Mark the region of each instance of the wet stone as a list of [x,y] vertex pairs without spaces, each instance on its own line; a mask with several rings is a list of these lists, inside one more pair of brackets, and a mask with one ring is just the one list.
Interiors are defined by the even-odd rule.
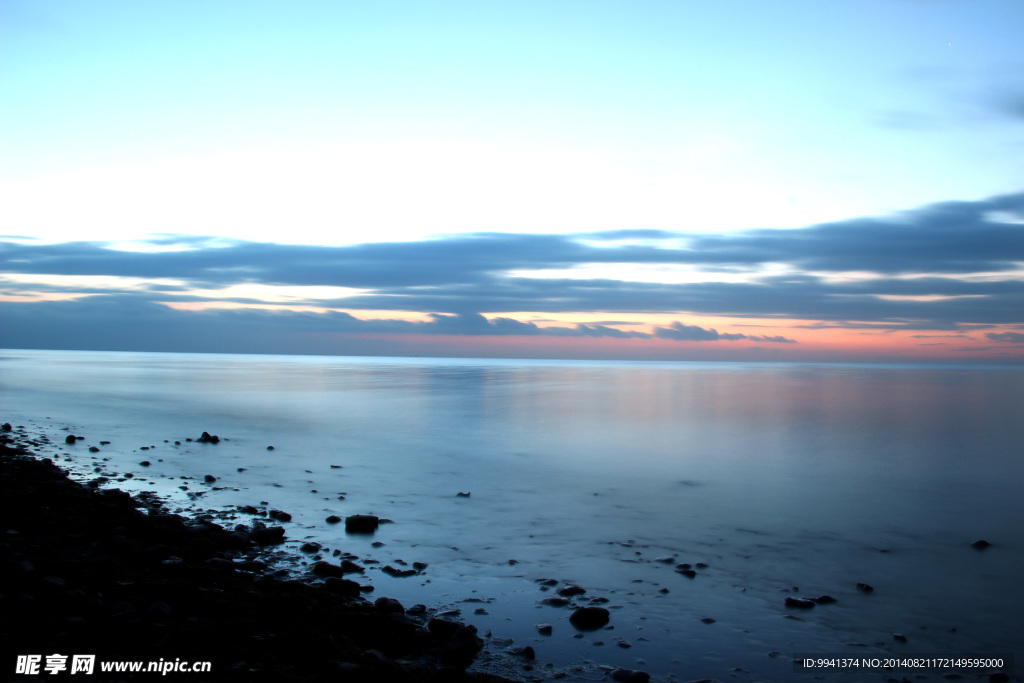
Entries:
[[570,623],[579,630],[595,630],[603,627],[609,623],[610,619],[610,614],[608,610],[602,607],[590,606],[577,608],[570,617]]
[[788,597],[785,600],[786,607],[802,609],[809,609],[814,607],[816,603],[812,600],[800,598]]

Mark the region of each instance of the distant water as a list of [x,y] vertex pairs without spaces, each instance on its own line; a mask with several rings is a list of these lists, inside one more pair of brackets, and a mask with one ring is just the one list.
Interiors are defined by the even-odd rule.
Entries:
[[[792,673],[792,653],[915,653],[1018,652],[1024,640],[1024,369],[981,367],[589,362],[310,357],[25,351],[0,351],[1,419],[49,436],[54,446],[42,451],[90,479],[94,467],[135,477],[112,486],[160,492],[191,513],[265,501],[295,516],[288,526],[289,548],[311,538],[372,562],[360,581],[408,605],[461,609],[463,619],[492,634],[491,651],[533,645],[537,672],[579,674],[576,665],[607,665],[646,670],[657,680],[812,680]],[[577,636],[565,609],[543,606],[539,579],[556,579],[609,599],[613,628]],[[347,536],[325,516],[369,513],[395,520],[371,537]],[[391,578],[378,568],[398,560],[430,564],[418,578]],[[785,608],[785,597],[826,595],[839,600],[804,612]],[[656,559],[708,563],[690,580]],[[188,443],[205,430],[228,440],[216,445]],[[969,545],[981,537],[995,544],[981,553]],[[65,429],[87,439],[64,447]],[[553,635],[539,636],[535,624],[552,623]],[[875,586],[871,595],[856,590],[858,581]],[[884,679],[863,674],[829,679]],[[109,439],[95,456],[86,449]]]

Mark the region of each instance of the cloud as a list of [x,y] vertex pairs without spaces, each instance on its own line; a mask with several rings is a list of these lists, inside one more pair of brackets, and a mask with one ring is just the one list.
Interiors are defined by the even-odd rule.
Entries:
[[1024,333],[1010,332],[1005,332],[1003,333],[985,333],[987,338],[993,341],[1003,342],[1015,344],[1024,344]]
[[668,326],[656,328],[654,333],[658,338],[682,341],[692,341],[747,340],[778,343],[797,343],[793,340],[779,336],[772,337],[749,335],[737,333],[720,333],[714,329],[706,329],[696,326],[685,325],[677,321]]
[[[30,304],[0,302],[0,348],[63,348],[69,338],[73,338],[78,348],[89,349],[165,351],[334,354],[347,353],[379,355],[387,352],[387,347],[375,347],[366,335],[379,339],[406,335],[487,337],[508,336],[638,339],[674,339],[663,334],[619,329],[598,324],[579,324],[572,326],[541,326],[504,317],[488,318],[479,314],[432,314],[426,322],[381,318],[361,319],[345,312],[331,311],[320,313],[282,309],[214,309],[202,311],[177,310],[149,301],[145,293],[92,296],[79,301],[46,301]],[[720,334],[714,330],[700,341],[729,341],[743,339],[758,341],[792,341],[783,339],[735,334]],[[672,325],[676,329],[702,330],[677,322]],[[678,341],[693,340],[677,336]]]
[[[119,291],[146,301],[207,301],[221,292],[224,301],[257,302],[258,294],[247,297],[240,285],[348,288],[349,296],[333,298],[300,288],[289,293],[289,303],[359,311],[400,311],[435,314],[428,323],[377,320],[380,331],[448,334],[643,338],[644,332],[622,330],[612,323],[541,327],[499,314],[526,311],[556,314],[570,312],[607,314],[609,318],[631,314],[698,315],[803,320],[813,327],[932,330],[1024,323],[1024,192],[970,202],[946,202],[888,217],[854,219],[789,230],[759,230],[719,235],[677,233],[660,230],[622,230],[582,235],[481,233],[395,243],[371,243],[338,247],[245,242],[172,235],[161,235],[140,252],[105,243],[26,244],[0,241],[6,291],[118,293],[115,278],[136,278]],[[577,267],[614,266],[680,268],[700,274],[725,271],[743,276],[747,281],[652,282],[625,279],[568,277]],[[650,333],[660,339],[746,340],[791,343],[790,339],[738,335],[684,326],[662,327]],[[368,329],[366,321],[322,315],[338,329]],[[101,276],[107,280],[47,280],[41,276]],[[29,275],[42,282],[21,282]]]

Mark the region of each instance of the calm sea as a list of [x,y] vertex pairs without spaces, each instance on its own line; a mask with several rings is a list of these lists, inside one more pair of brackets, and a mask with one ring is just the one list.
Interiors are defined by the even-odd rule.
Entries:
[[[1024,368],[986,367],[585,362],[0,351],[1,419],[49,436],[54,445],[42,451],[89,479],[96,468],[135,477],[111,484],[133,491],[155,490],[192,514],[263,502],[291,513],[289,549],[308,539],[358,555],[378,593],[437,609],[461,609],[463,618],[490,635],[490,652],[531,645],[537,653],[534,674],[594,677],[596,665],[648,670],[655,679],[812,680],[792,672],[793,653],[934,654],[1021,652],[1024,641]],[[612,628],[580,634],[568,623],[569,610],[539,603],[567,583],[587,588],[582,600],[607,597]],[[350,536],[324,518],[361,513],[393,519],[372,537]],[[392,578],[378,568],[400,561],[430,565],[419,577]],[[788,609],[784,598],[828,594],[838,601],[805,610]],[[705,564],[692,579],[673,571],[682,562]],[[187,442],[205,430],[226,440],[216,445]],[[72,447],[62,443],[69,432],[87,437]],[[843,678],[881,680],[885,675],[861,673]],[[982,552],[970,547],[979,538],[994,544]],[[538,634],[539,623],[552,624],[551,636]],[[561,582],[545,593],[541,578]]]

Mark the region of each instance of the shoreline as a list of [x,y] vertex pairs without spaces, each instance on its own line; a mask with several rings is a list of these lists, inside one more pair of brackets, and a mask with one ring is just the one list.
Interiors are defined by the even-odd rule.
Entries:
[[[5,425],[0,442],[0,509],[6,522],[2,547],[0,610],[4,615],[0,638],[9,645],[3,666],[15,673],[18,656],[40,656],[37,674],[17,670],[14,680],[49,680],[45,667],[48,656],[95,655],[96,675],[102,662],[209,662],[209,674],[170,670],[188,680],[239,681],[379,681],[497,683],[510,680],[491,674],[466,671],[484,644],[472,625],[407,613],[397,601],[375,597],[353,581],[335,576],[320,584],[260,575],[268,566],[258,558],[276,545],[261,545],[213,522],[189,519],[167,512],[161,501],[151,496],[133,496],[116,488],[99,489],[75,482],[49,458],[36,456],[23,430]],[[143,680],[154,672],[120,673],[113,680]]]

